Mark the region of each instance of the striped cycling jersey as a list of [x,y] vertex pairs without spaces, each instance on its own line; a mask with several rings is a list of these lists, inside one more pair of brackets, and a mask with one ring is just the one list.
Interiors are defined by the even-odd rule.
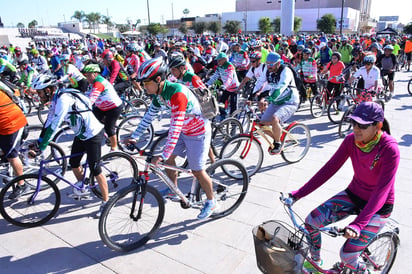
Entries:
[[137,55],[133,54],[130,56],[126,57],[124,64],[124,65],[129,73],[132,72],[137,73],[137,72],[139,68],[141,63],[139,58]]
[[239,82],[237,77],[235,68],[231,63],[227,62],[221,66],[218,66],[214,74],[213,75],[206,84],[208,86],[212,85],[215,81],[219,79],[222,80],[223,84],[222,83],[222,88],[228,91],[236,91],[239,85]]
[[238,52],[233,52],[230,59],[231,63],[235,66],[237,70],[245,70],[248,68],[249,62],[249,57],[246,51],[241,50]]
[[93,106],[93,104],[98,108],[103,111],[107,111],[115,108],[121,105],[122,101],[111,83],[99,74],[95,79],[92,88],[92,90],[88,96]]
[[187,70],[182,78],[183,79],[179,79],[178,82],[190,88],[206,88],[200,77],[193,73],[188,70]]
[[87,78],[77,69],[77,67],[71,64],[68,64],[63,67],[63,81],[67,79],[70,83],[71,87],[76,88],[79,86],[78,83],[80,81]]
[[171,155],[173,151],[181,133],[190,136],[197,136],[205,133],[206,131],[205,127],[206,119],[201,116],[201,112],[200,105],[194,94],[187,87],[177,83],[172,83],[166,80],[165,80],[163,89],[160,95],[155,96],[148,110],[145,114],[141,122],[131,137],[137,139],[141,136],[150,125],[161,109],[162,104],[171,110],[171,116],[170,127],[167,141],[161,156],[164,159],[168,159]]
[[296,70],[302,70],[303,75],[304,77],[304,81],[308,83],[316,83],[317,79],[317,64],[315,59],[313,58],[308,58],[308,60],[306,60],[302,59],[298,65],[297,64]]

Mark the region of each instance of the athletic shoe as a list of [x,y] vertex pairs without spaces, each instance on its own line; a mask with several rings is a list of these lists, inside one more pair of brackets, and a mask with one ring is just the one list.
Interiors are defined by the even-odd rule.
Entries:
[[[321,272],[320,272],[308,261],[306,259],[303,265],[303,269],[307,272],[315,274],[321,274]],[[323,264],[323,261],[322,260],[317,264],[320,268]]]
[[29,185],[25,184],[21,185],[17,184],[17,185],[14,189],[12,193],[8,196],[8,199],[16,199],[20,197],[22,195],[26,193],[31,189]]
[[95,215],[95,218],[100,218],[101,215],[103,211],[104,207],[105,206],[107,202],[103,201],[102,201],[100,206],[99,209]]
[[271,155],[275,155],[279,154],[282,150],[282,144],[279,142],[275,142],[274,144],[274,148],[272,149],[271,150],[269,146],[269,152]]
[[211,201],[213,202],[207,201],[206,202],[204,206],[201,211],[201,213],[196,217],[199,219],[205,219],[212,215],[214,211],[218,208],[218,204],[216,200]]
[[[75,187],[73,187],[73,194],[79,197],[88,196],[90,194],[90,190],[85,188],[81,189],[79,189]],[[75,182],[75,186],[80,187],[82,186],[82,182],[80,181],[76,183]]]

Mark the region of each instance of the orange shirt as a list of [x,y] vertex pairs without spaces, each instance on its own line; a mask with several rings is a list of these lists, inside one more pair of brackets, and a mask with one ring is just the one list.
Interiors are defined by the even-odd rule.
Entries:
[[[335,64],[334,65],[331,61],[327,66],[327,67],[329,71],[329,78],[331,83],[342,83],[338,81],[337,81],[336,77],[333,76],[337,76],[341,75],[342,72],[345,67],[344,63],[341,61],[339,61]],[[333,77],[335,78],[332,78]]]
[[405,44],[405,53],[407,53],[412,52],[412,41],[408,40],[407,40]]
[[9,135],[15,132],[27,124],[27,120],[24,114],[20,108],[9,98],[7,94],[0,90],[0,135]]

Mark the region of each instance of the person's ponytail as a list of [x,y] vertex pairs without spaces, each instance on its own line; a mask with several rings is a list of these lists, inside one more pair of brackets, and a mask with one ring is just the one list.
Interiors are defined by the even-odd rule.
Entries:
[[390,131],[390,127],[389,123],[386,118],[385,118],[383,122],[382,129],[382,131],[386,132],[388,135],[391,135]]

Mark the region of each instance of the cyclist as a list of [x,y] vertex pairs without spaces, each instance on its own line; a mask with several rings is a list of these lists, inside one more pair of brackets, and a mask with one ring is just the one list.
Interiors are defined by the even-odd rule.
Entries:
[[256,87],[259,91],[263,89],[264,84],[267,83],[269,90],[270,88],[269,95],[266,99],[269,103],[268,107],[264,112],[260,122],[267,125],[272,125],[271,132],[267,132],[274,140],[274,149],[269,149],[269,153],[273,155],[280,153],[282,148],[280,140],[282,131],[281,123],[285,122],[295,113],[298,108],[300,99],[299,98],[299,93],[296,86],[293,73],[289,67],[283,65],[281,58],[277,53],[270,52],[267,57],[266,63],[267,67],[267,72],[260,77],[257,82]]
[[[211,129],[209,120],[202,117],[199,103],[194,94],[186,87],[178,83],[172,83],[166,80],[167,67],[161,58],[154,58],[143,63],[139,69],[138,76],[138,80],[143,81],[144,86],[148,94],[154,95],[153,100],[148,110],[145,114],[142,121],[127,143],[135,143],[137,138],[139,138],[151,123],[161,109],[161,105],[167,106],[172,111],[168,139],[164,148],[162,155],[153,157],[152,162],[155,165],[164,159],[167,164],[175,165],[175,160],[177,156],[182,156],[187,155],[189,166],[205,192],[208,199],[203,208],[198,216],[199,220],[209,217],[218,206],[213,194],[211,178],[207,174],[204,169],[210,144],[211,133]],[[168,175],[177,186],[177,172],[167,170]],[[167,189],[161,192],[164,195],[171,192]]]
[[[256,81],[258,79],[265,73],[266,73],[267,68],[266,64],[261,64],[262,53],[258,51],[254,51],[250,56],[251,67],[250,68],[245,77],[240,84],[238,88],[238,92],[248,81],[252,80]],[[252,91],[249,96],[249,100],[252,100],[255,95]]]
[[111,151],[115,151],[118,150],[118,144],[115,129],[115,125],[124,107],[121,99],[113,87],[105,78],[100,75],[101,70],[98,64],[88,64],[82,71],[86,77],[88,82],[92,85],[91,91],[88,95],[92,105],[94,105],[93,112],[98,120],[104,124],[105,131],[108,136],[110,141]]
[[[311,88],[314,95],[318,94],[317,89],[317,63],[315,59],[310,56],[312,56],[312,52],[309,48],[305,48],[303,51],[303,56],[302,60],[298,63],[295,69],[302,72],[303,76],[303,82],[306,84],[310,85]],[[305,96],[303,101],[307,100],[306,99],[306,96]]]
[[351,44],[348,43],[348,39],[345,35],[343,38],[342,36],[341,43],[342,43],[338,50],[338,51],[341,55],[341,61],[346,65],[348,65],[350,62],[352,58],[352,52],[353,48]]
[[87,80],[83,74],[77,69],[77,67],[70,63],[70,56],[66,54],[62,54],[64,55],[61,55],[60,61],[63,71],[63,75],[61,79],[62,82],[66,81],[70,83],[70,87],[77,89],[84,93],[87,91],[89,84]]
[[[2,82],[0,82],[0,147],[3,154],[2,158],[6,158],[12,167],[15,175],[18,176],[23,175],[23,165],[20,159],[16,148],[19,144],[23,131],[24,127],[27,123],[27,119],[19,106],[15,104],[6,92],[13,93],[13,91],[6,85]],[[31,189],[29,186],[24,184],[24,181],[20,181],[18,185],[9,196],[8,199],[13,199],[17,198],[24,193]]]
[[364,66],[354,73],[352,77],[349,79],[348,84],[349,84],[356,78],[361,77],[364,81],[364,86],[363,88],[367,90],[372,89],[373,89],[376,93],[381,86],[381,82],[380,71],[374,64],[376,60],[376,57],[372,54],[365,56],[363,61],[364,65]]
[[[103,126],[96,118],[91,109],[92,106],[88,98],[77,90],[73,89],[59,89],[57,80],[46,73],[35,78],[33,82],[33,89],[36,89],[43,103],[47,102],[51,100],[50,110],[37,144],[38,146],[35,150],[45,151],[44,150],[64,120],[66,121],[74,132],[76,136],[73,141],[71,155],[82,153],[82,155],[70,158],[69,162],[76,179],[80,182],[83,178],[83,171],[80,162],[84,153],[87,153],[87,161],[91,172],[95,177],[102,193],[102,203],[95,217],[100,217],[101,212],[108,199],[108,188],[106,179],[99,164],[101,155],[101,146],[103,139]],[[89,194],[85,192],[84,195]]]
[[141,63],[139,57],[134,53],[138,51],[137,50],[136,44],[131,43],[133,44],[128,44],[125,49],[126,55],[124,65],[126,68],[126,70],[130,77],[132,84],[139,92],[143,92],[143,90],[139,84],[136,80],[137,73],[139,66],[140,68]]
[[[212,85],[215,81],[219,79],[222,81],[222,85],[223,93],[220,99],[220,102],[226,104],[229,99],[230,110],[230,114],[236,111],[237,105],[237,91],[239,83],[234,65],[228,62],[228,56],[222,52],[217,55],[216,59],[218,64],[218,66],[215,72],[212,76],[207,82],[206,85],[208,86]],[[225,109],[221,109],[220,113],[222,119],[226,118],[226,113]]]
[[381,76],[383,77],[387,75],[388,75],[389,85],[389,89],[390,93],[389,95],[389,99],[393,97],[394,91],[394,79],[395,71],[397,64],[397,59],[393,52],[394,49],[392,45],[386,45],[384,48],[384,54],[378,57],[376,62],[376,66],[381,69]]
[[5,59],[0,57],[0,75],[9,77],[9,81],[13,83],[14,82],[16,78],[17,70],[15,66]]
[[177,80],[177,82],[182,84],[191,88],[206,88],[200,77],[188,69],[188,65],[183,55],[176,55],[171,55],[171,59],[168,65],[169,68],[171,73]]
[[235,66],[238,80],[242,80],[245,76],[249,65],[249,57],[246,51],[242,50],[239,43],[236,43],[232,45],[232,53],[229,59],[230,63],[231,63]]
[[19,81],[18,82],[19,85],[24,86],[30,89],[31,87],[32,82],[33,78],[37,75],[37,71],[30,66],[27,59],[24,59],[18,63],[20,71],[21,71],[21,77]]
[[337,76],[341,76],[344,69],[345,69],[345,65],[344,64],[341,60],[341,54],[338,52],[334,52],[332,55],[332,61],[324,67],[323,72],[322,70],[321,75],[327,74],[329,71],[329,76],[327,85],[327,89],[331,94],[333,89],[334,91],[335,89],[334,96],[339,96],[341,93],[343,86],[344,82],[343,78],[341,79]]
[[129,77],[126,72],[124,68],[118,61],[114,59],[114,56],[112,52],[108,49],[101,54],[101,58],[103,59],[103,62],[107,71],[109,79],[109,81],[114,87],[118,94],[122,94],[125,90],[131,86],[131,84],[129,80]]
[[408,39],[405,42],[404,51],[407,57],[408,73],[410,70],[410,66],[412,58],[412,35],[409,35]]
[[35,68],[40,74],[45,73],[49,73],[50,71],[47,61],[45,57],[40,55],[38,50],[33,50],[33,57],[31,61],[31,62]]
[[[345,227],[345,236],[347,240],[339,253],[343,264],[334,265],[334,270],[340,270],[344,265],[357,273],[368,273],[365,264],[359,258],[360,254],[385,224],[393,209],[395,192],[394,188],[395,176],[399,163],[400,156],[397,141],[390,134],[389,125],[384,116],[384,112],[379,104],[372,102],[363,102],[355,110],[353,114],[349,116],[352,122],[354,132],[347,136],[334,155],[306,184],[296,191],[291,192],[292,201],[300,199],[308,195],[324,184],[341,168],[348,158],[351,159],[354,175],[348,187],[323,203],[306,217],[305,226],[309,233],[310,241],[313,245],[310,251],[313,260],[322,265],[320,256],[321,244],[321,234],[317,229],[346,218],[351,214],[357,214],[355,220]],[[305,271],[318,273],[310,263],[304,262]]]

